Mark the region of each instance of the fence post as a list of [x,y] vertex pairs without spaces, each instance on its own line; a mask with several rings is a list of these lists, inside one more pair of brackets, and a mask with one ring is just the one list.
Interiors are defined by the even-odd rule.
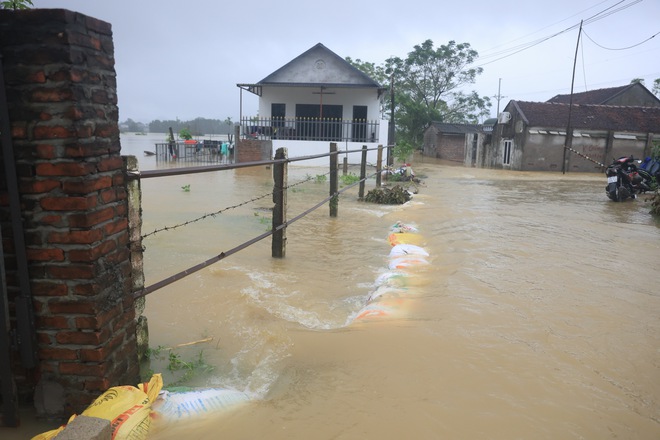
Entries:
[[[288,170],[286,161],[274,164],[273,173],[274,182],[273,197],[274,206],[272,216],[272,225],[274,232],[272,236],[272,258],[281,258],[285,257],[286,249],[286,227],[275,230],[286,222],[287,192]],[[288,159],[287,148],[278,148],[275,155],[275,160]]]
[[382,161],[383,145],[379,143],[378,148],[377,154],[376,175],[376,187],[379,188],[381,187],[381,182],[382,178],[381,174],[382,168],[382,164],[381,166]]
[[343,159],[343,174],[344,176],[348,174],[348,160],[346,156]]
[[338,179],[337,172],[338,166],[337,153],[337,143],[331,141],[330,146],[330,154],[330,185],[329,194],[332,198],[329,204],[331,217],[337,217],[338,207],[338,195],[336,195],[338,190]]
[[362,151],[362,155],[360,173],[360,177],[359,192],[358,196],[359,200],[363,200],[364,198],[365,183],[364,179],[366,178],[366,173],[367,151],[367,146],[363,144]]

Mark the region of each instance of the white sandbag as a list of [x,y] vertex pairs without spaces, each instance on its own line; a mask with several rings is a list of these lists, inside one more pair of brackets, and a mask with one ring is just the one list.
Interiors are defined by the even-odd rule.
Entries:
[[178,392],[163,391],[159,397],[153,405],[153,410],[155,413],[155,419],[164,424],[188,419],[201,418],[237,407],[247,402],[249,398],[247,394],[240,391],[228,389],[219,389],[212,388],[208,389],[194,389],[190,391]]
[[405,287],[408,283],[409,275],[403,272],[399,271],[388,271],[378,276],[374,284],[375,286],[379,286],[384,285],[398,287]]
[[386,285],[381,285],[368,296],[367,303],[375,301],[384,297],[399,297],[408,293],[407,289],[399,287],[388,286]]
[[391,248],[389,256],[391,257],[397,257],[401,256],[410,255],[429,256],[429,253],[423,248],[419,246],[412,244],[397,244]]
[[391,259],[388,266],[390,270],[399,269],[405,269],[417,266],[424,266],[429,264],[425,258],[421,256],[404,256],[400,257]]

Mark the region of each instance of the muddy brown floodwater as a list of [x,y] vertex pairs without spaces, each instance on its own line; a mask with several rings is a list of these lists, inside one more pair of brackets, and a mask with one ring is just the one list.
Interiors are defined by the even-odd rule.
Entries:
[[[422,159],[415,161],[415,172],[425,182],[411,203],[401,206],[379,206],[356,201],[356,190],[342,195],[338,218],[329,219],[327,205],[289,227],[286,259],[270,258],[270,238],[147,297],[147,307],[152,347],[174,345],[212,337],[213,341],[181,349],[181,358],[202,358],[214,371],[196,377],[188,384],[244,390],[252,399],[242,407],[152,434],[153,439],[404,439],[660,439],[660,229],[642,200],[614,204],[605,197],[603,175],[517,172],[465,168]],[[272,191],[270,169],[247,169],[228,172],[143,180],[144,233],[247,201]],[[147,285],[198,263],[268,230],[271,199],[266,197],[183,228],[155,234],[145,240]],[[416,267],[389,317],[353,322],[381,275],[388,271],[389,229],[398,220],[418,227],[429,265]],[[289,219],[328,195],[327,182],[308,182],[289,190]],[[326,170],[290,167],[289,184]],[[157,363],[168,381],[176,379]]]

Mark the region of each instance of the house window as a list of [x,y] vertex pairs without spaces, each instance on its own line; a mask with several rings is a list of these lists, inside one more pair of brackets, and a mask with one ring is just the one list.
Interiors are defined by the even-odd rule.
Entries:
[[272,119],[273,117],[273,121],[284,121],[284,117],[286,116],[286,104],[275,104],[275,103],[270,105],[270,115]]
[[367,106],[353,106],[353,119],[352,123],[353,133],[352,140],[355,142],[367,142]]
[[506,165],[510,165],[511,159],[511,152],[513,144],[513,140],[504,140],[503,143],[503,164]]

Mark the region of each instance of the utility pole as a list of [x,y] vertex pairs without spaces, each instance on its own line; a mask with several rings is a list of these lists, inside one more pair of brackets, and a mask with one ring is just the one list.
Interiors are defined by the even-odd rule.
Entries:
[[497,111],[496,116],[499,116],[500,110],[500,103],[501,99],[506,98],[506,96],[502,96],[501,93],[501,84],[502,80],[503,79],[499,78],[498,88],[498,92],[497,95],[493,96],[493,97],[497,99]]
[[395,143],[395,105],[394,82],[394,72],[391,75],[391,85],[390,89],[391,107],[391,111],[389,124],[388,142],[387,165],[393,165],[392,149]]
[[569,103],[568,114],[568,118],[565,142],[563,154],[562,169],[562,175],[567,171],[569,158],[568,151],[572,149],[572,128],[571,121],[573,102],[574,85],[576,65],[579,48],[580,38],[583,24],[583,20],[581,20],[578,35],[575,52],[572,76],[571,87],[571,91]]

